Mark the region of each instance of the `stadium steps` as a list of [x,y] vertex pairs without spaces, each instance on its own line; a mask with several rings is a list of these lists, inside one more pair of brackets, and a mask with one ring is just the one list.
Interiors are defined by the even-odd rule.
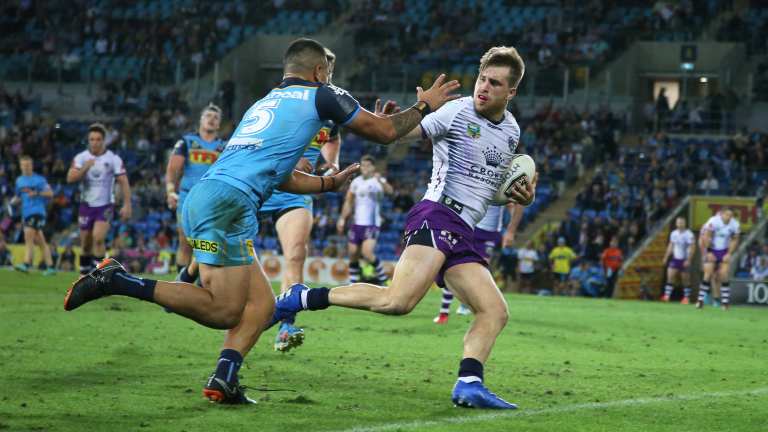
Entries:
[[585,170],[576,182],[568,185],[561,193],[558,199],[551,204],[535,218],[535,220],[522,231],[517,234],[515,241],[516,246],[524,245],[528,240],[535,239],[540,233],[550,231],[553,227],[558,226],[560,222],[570,209],[575,206],[577,196],[592,179],[595,174],[596,170],[594,167]]

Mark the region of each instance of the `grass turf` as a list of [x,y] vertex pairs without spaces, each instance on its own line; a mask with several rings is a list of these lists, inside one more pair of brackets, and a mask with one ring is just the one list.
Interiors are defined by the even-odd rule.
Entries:
[[317,431],[354,430],[374,432],[391,430],[468,431],[524,430],[541,431],[768,431],[768,309],[739,307],[727,313],[711,308],[700,311],[674,304],[509,295],[511,318],[486,367],[486,383],[497,394],[520,405],[520,411],[502,413],[454,408],[449,398],[461,352],[461,341],[470,319],[453,315],[445,327],[431,323],[440,298],[433,292],[407,317],[387,317],[341,308],[300,314],[298,323],[308,331],[305,345],[287,355],[271,351],[275,329],[263,336],[241,369],[242,382],[254,388],[248,392],[261,403],[247,407],[224,407],[203,401],[200,391],[216,360],[223,334],[163,311],[155,305],[124,298],[106,298],[69,313],[62,311],[63,294],[75,275],[63,274],[51,277],[0,270],[0,362],[4,378],[0,391],[0,430],[111,431],[191,431],[202,430]]

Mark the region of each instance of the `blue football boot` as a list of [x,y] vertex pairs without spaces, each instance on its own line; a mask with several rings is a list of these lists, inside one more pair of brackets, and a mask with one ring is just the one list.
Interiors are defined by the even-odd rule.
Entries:
[[485,387],[481,381],[470,382],[469,384],[458,379],[452,393],[452,401],[456,406],[468,408],[495,409],[517,409],[517,405],[508,402],[500,398]]
[[276,336],[274,347],[275,351],[286,352],[303,344],[304,336],[304,330],[287,322],[283,322]]

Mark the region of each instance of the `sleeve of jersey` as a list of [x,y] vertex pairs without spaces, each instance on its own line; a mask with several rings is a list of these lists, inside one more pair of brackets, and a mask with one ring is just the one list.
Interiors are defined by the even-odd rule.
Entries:
[[114,167],[114,175],[116,176],[126,174],[126,171],[122,160],[119,156],[115,156]]
[[72,163],[73,167],[77,169],[81,169],[82,168],[84,163],[83,159],[80,154],[79,154],[75,156]]
[[423,118],[421,122],[422,131],[426,138],[438,139],[446,135],[455,116],[462,106],[460,101],[455,101],[445,105],[436,111],[431,113]]
[[185,158],[187,157],[187,148],[186,141],[183,139],[179,139],[174,146],[172,151],[172,155],[177,155],[181,156]]
[[347,125],[354,119],[359,112],[360,108],[360,103],[345,90],[331,85],[323,86],[319,87],[316,95],[315,104],[320,120],[331,120],[337,125]]

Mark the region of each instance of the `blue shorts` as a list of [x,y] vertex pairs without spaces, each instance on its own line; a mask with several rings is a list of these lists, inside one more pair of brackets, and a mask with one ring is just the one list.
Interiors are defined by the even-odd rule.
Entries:
[[222,266],[235,266],[252,264],[256,258],[252,239],[257,237],[259,228],[256,206],[245,193],[226,183],[211,179],[199,182],[189,192],[182,210],[182,224],[195,258],[200,263]]
[[262,205],[258,212],[260,220],[272,217],[275,222],[283,214],[290,210],[298,208],[305,208],[312,212],[313,208],[313,200],[311,195],[294,194],[275,190],[271,197]]

